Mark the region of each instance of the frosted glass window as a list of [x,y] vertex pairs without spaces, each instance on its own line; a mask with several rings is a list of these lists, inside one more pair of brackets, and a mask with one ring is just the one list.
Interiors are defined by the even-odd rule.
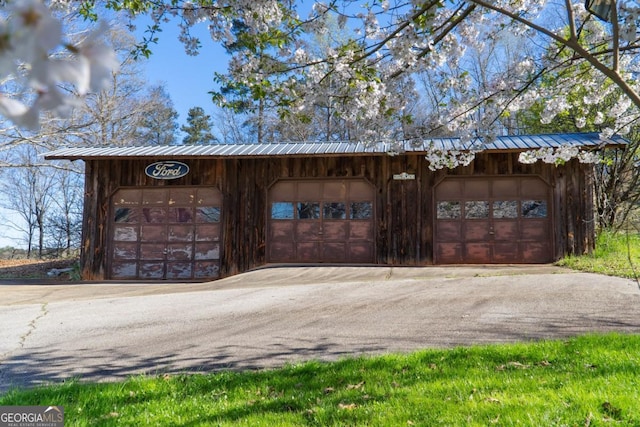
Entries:
[[271,208],[271,219],[293,219],[294,215],[294,207],[293,203],[289,202],[273,202]]
[[323,217],[326,219],[346,219],[346,207],[344,203],[338,202],[334,202],[330,203],[326,202],[323,209]]
[[512,201],[493,201],[493,218],[501,219],[502,218],[517,218],[518,214],[518,202],[514,200]]
[[522,218],[543,218],[547,217],[547,202],[543,200],[523,200],[521,206]]
[[320,219],[320,207],[319,203],[315,202],[301,202],[297,204],[298,219]]
[[466,201],[465,204],[465,219],[484,219],[489,217],[489,201]]
[[437,205],[437,219],[459,219],[461,216],[461,207],[460,202],[454,201],[440,201]]

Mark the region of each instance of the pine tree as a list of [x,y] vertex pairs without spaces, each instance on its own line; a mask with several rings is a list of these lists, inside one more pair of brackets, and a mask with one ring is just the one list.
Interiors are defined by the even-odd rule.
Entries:
[[212,126],[211,117],[204,112],[203,108],[199,107],[193,107],[189,109],[187,119],[187,125],[182,125],[180,130],[187,134],[182,141],[186,145],[197,145],[208,144],[218,142],[216,137],[212,133]]
[[176,131],[178,127],[177,121],[178,115],[174,108],[173,103],[165,87],[161,85],[150,89],[145,104],[147,111],[139,115],[139,119],[135,133],[138,140],[144,144],[161,145],[173,145],[176,140]]

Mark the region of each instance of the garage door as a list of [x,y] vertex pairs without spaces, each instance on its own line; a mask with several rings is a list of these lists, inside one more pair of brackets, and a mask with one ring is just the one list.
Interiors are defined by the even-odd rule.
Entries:
[[222,203],[222,196],[218,189],[203,187],[172,187],[170,188],[124,188],[117,191],[112,198],[112,211],[109,270],[111,279],[190,279],[215,278],[219,277]]
[[473,178],[449,177],[440,182],[435,189],[435,262],[440,263],[545,263],[553,260],[550,186],[539,177],[511,177]]
[[374,216],[373,209],[375,192],[373,186],[364,180],[346,180],[290,181],[278,181],[269,191],[268,251],[267,256],[269,262],[298,263],[373,263],[375,259],[374,244]]

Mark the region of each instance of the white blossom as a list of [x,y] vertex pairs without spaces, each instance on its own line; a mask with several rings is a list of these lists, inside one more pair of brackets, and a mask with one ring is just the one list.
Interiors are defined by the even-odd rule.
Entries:
[[[118,60],[113,49],[104,43],[104,38],[107,27],[103,22],[98,29],[90,33],[88,37],[78,44],[76,49],[79,60],[84,62],[85,71],[88,75],[88,85],[84,87],[91,91],[96,91],[106,86],[119,66]],[[85,81],[87,76],[85,74]],[[86,93],[81,91],[79,93]]]
[[[260,49],[235,49],[229,62],[227,79],[255,88],[291,111],[311,114],[321,106],[345,128],[354,129],[354,139],[375,141],[403,131],[398,124],[406,111],[407,98],[414,93],[405,76],[418,71],[432,78],[433,111],[425,111],[420,131],[422,137],[447,132],[467,142],[481,135],[489,140],[508,129],[507,117],[536,105],[541,107],[541,123],[551,124],[560,114],[576,118],[575,123],[580,129],[590,123],[611,126],[602,133],[627,132],[640,115],[639,109],[610,78],[620,76],[637,93],[640,62],[637,58],[640,8],[636,1],[617,1],[623,48],[619,52],[617,69],[613,70],[612,26],[593,18],[581,2],[551,2],[544,0],[496,0],[487,3],[545,28],[546,34],[542,34],[502,13],[464,1],[434,2],[432,8],[424,9],[430,2],[385,0],[369,2],[312,2],[312,6],[300,8],[298,2],[281,2],[273,0],[229,0],[223,3],[213,2],[158,0],[150,3],[152,17],[158,24],[173,17],[180,21],[180,38],[189,54],[197,54],[201,42],[190,34],[194,26],[206,21],[213,41],[231,44],[240,40],[234,23],[243,23],[242,37]],[[52,73],[34,73],[34,81],[44,81],[44,89],[62,74],[74,74],[79,93],[92,89],[80,60],[72,66],[46,62]],[[587,63],[581,53],[559,40],[567,40],[571,25],[579,30],[578,41],[586,52],[598,53],[593,58],[612,71],[608,76]],[[572,148],[521,155],[526,162],[535,159],[557,162],[576,155]],[[430,153],[433,165],[463,164],[469,158],[463,149],[455,153]],[[473,52],[487,53],[497,46],[504,46],[481,64],[473,62]],[[0,43],[0,70],[12,70],[14,62],[5,59],[7,50]],[[111,61],[102,60],[103,67],[89,74],[106,77]],[[515,41],[529,41],[521,51]],[[298,7],[308,15],[304,20],[298,16]],[[25,4],[35,4],[37,0],[16,0]],[[606,110],[597,108],[605,103],[613,106]],[[462,22],[450,25],[465,12]],[[495,66],[496,61],[505,62],[504,67]],[[513,45],[499,41],[514,40]],[[342,34],[335,34],[336,24]]]
[[63,95],[58,86],[62,84],[72,84],[79,95],[102,89],[118,65],[114,51],[103,42],[106,26],[101,26],[76,45],[63,41],[62,36],[62,25],[45,4],[37,0],[16,0],[9,3],[5,17],[0,15],[0,78],[13,78],[16,84],[22,84],[21,96],[26,100],[12,98],[0,94],[0,114],[22,127],[35,130],[39,125],[39,115],[41,111],[48,111],[58,115],[66,115],[77,103],[74,97]]
[[38,127],[38,118],[39,110],[36,108],[29,108],[24,104],[17,100],[0,96],[0,114],[1,114],[19,126],[29,129],[34,129]]
[[541,161],[544,163],[559,165],[568,162],[573,159],[577,159],[581,163],[597,163],[601,161],[601,156],[598,152],[571,145],[565,145],[558,147],[548,147],[520,152],[518,162],[525,164],[532,164]]

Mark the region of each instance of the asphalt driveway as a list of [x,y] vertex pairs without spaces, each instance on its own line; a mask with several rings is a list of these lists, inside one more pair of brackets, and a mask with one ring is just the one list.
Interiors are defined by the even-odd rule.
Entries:
[[121,379],[133,374],[232,369],[260,369],[312,359],[333,360],[349,356],[409,351],[424,348],[561,338],[591,332],[615,331],[640,334],[640,290],[631,280],[576,272],[552,266],[455,267],[398,268],[384,267],[297,267],[264,269],[213,282],[198,284],[189,283],[145,284],[136,283],[38,284],[0,284],[0,392],[12,386],[29,386],[76,377],[90,381]]

